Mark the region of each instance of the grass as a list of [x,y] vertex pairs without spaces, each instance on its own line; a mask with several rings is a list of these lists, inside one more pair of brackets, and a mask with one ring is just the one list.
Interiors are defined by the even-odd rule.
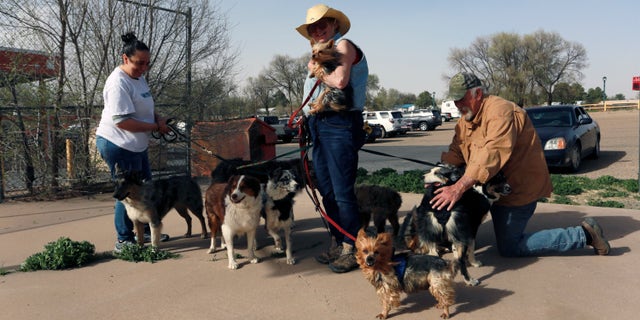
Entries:
[[179,257],[179,255],[165,250],[154,249],[153,247],[149,246],[142,247],[136,244],[132,244],[130,245],[124,246],[120,253],[115,253],[112,255],[116,258],[127,261],[136,262],[146,262],[153,263],[157,261]]
[[[609,176],[604,176],[594,179],[581,176],[551,174],[551,179],[553,187],[553,193],[550,199],[543,199],[542,202],[573,205],[582,205],[617,208],[624,208],[626,204],[615,199],[634,199],[640,202],[640,195],[629,196],[633,193],[638,193],[638,181],[634,179],[620,179]],[[386,186],[405,193],[422,193],[424,189],[422,181],[423,170],[405,171],[399,174],[395,169],[385,168],[369,173],[364,168],[358,168],[356,184],[370,184]]]

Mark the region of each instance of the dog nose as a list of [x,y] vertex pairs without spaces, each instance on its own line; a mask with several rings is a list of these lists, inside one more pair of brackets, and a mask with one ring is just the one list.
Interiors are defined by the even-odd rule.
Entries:
[[374,265],[375,263],[375,259],[371,256],[367,256],[365,260],[365,263],[370,267]]

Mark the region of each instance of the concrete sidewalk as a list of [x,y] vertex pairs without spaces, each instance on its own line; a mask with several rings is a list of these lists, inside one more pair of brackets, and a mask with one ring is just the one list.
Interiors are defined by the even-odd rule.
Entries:
[[[305,193],[297,196],[295,208],[294,255],[299,263],[292,266],[285,264],[284,258],[270,256],[274,244],[261,227],[258,233],[260,264],[252,265],[241,257],[239,270],[228,270],[225,250],[208,255],[209,239],[199,239],[200,226],[194,223],[194,238],[182,238],[186,223],[173,211],[164,219],[165,231],[173,239],[161,244],[161,248],[180,254],[181,258],[152,264],[107,260],[78,269],[62,271],[14,272],[0,278],[0,308],[4,319],[115,319],[119,318],[190,319],[212,318],[241,319],[374,319],[381,309],[373,288],[363,277],[359,270],[344,274],[334,274],[325,266],[316,263],[313,257],[327,248],[330,236]],[[483,282],[477,287],[466,287],[459,275],[457,279],[457,302],[451,310],[453,319],[609,319],[635,319],[639,311],[640,277],[635,277],[640,261],[640,256],[633,253],[640,245],[640,211],[545,204],[540,204],[529,226],[530,230],[577,225],[584,216],[593,216],[600,222],[613,248],[610,257],[595,256],[591,248],[574,251],[571,255],[534,258],[505,259],[497,255],[490,221],[483,224],[479,232],[477,256],[486,265],[469,269],[471,274]],[[0,268],[11,271],[32,254],[42,251],[45,244],[65,236],[77,241],[86,240],[96,245],[96,251],[111,251],[114,243],[112,200],[108,194],[89,199],[79,198],[52,202],[16,203],[0,203]],[[428,291],[404,297],[401,307],[390,314],[391,319],[438,319],[440,313]],[[403,194],[402,216],[420,201],[421,195]],[[237,248],[239,254],[246,255],[245,239],[239,239]]]

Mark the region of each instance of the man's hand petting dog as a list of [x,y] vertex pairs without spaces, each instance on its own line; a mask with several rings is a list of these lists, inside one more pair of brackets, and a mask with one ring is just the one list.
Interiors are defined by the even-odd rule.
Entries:
[[447,211],[451,211],[456,203],[460,200],[464,193],[470,188],[478,182],[474,180],[465,176],[464,176],[454,184],[450,186],[446,186],[439,188],[435,191],[436,196],[430,201],[431,206],[438,210],[442,210],[446,208]]

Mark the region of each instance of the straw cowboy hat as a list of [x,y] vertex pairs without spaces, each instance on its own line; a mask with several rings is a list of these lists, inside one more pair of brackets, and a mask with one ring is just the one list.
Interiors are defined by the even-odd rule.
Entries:
[[340,34],[345,35],[349,31],[350,27],[350,22],[348,18],[345,14],[338,10],[329,7],[323,4],[319,4],[314,6],[307,10],[306,22],[295,29],[303,36],[308,39],[311,39],[311,37],[308,33],[308,26],[316,22],[322,18],[335,18],[339,25],[339,30]]

